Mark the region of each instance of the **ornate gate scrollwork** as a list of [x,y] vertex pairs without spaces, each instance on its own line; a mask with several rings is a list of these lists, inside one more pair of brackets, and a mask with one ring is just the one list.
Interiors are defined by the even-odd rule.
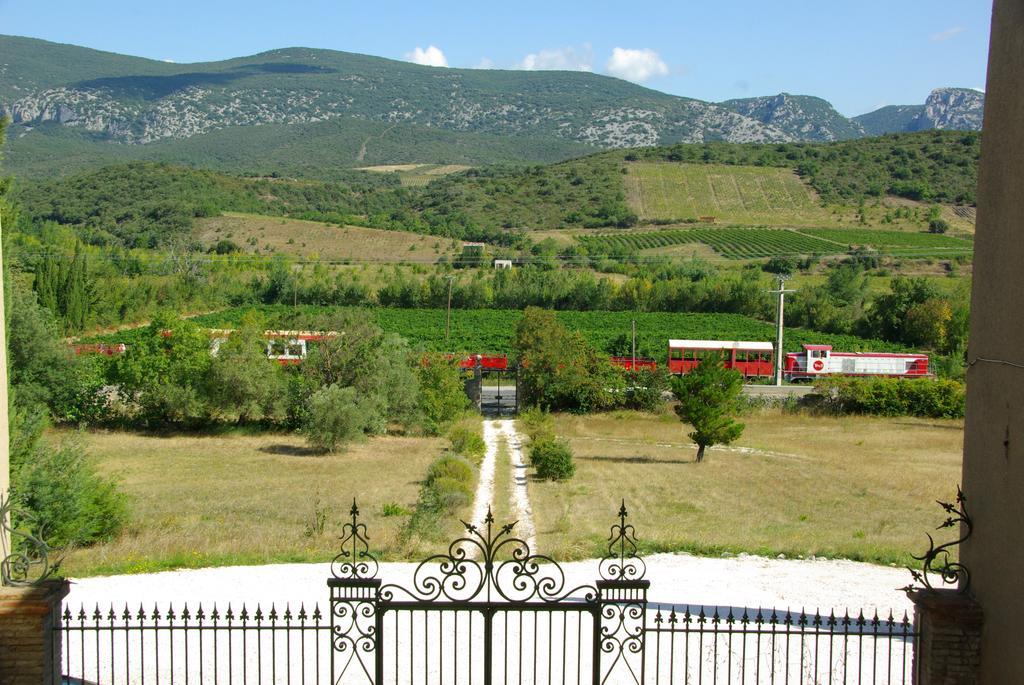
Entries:
[[[397,640],[397,623],[386,632],[384,618],[390,613],[454,613],[456,628],[459,614],[470,614],[471,638],[482,640],[482,681],[489,683],[497,669],[509,670],[497,657],[509,658],[508,644],[496,644],[507,635],[508,615],[535,616],[545,613],[577,617],[590,616],[590,640],[584,645],[582,628],[573,633],[578,662],[589,669],[591,683],[643,682],[644,621],[649,583],[644,577],[647,568],[637,553],[635,532],[623,502],[619,512],[619,522],[611,527],[607,556],[599,562],[599,579],[594,583],[571,584],[564,569],[553,558],[533,552],[526,541],[514,535],[516,521],[498,526],[490,510],[480,524],[462,521],[466,533],[449,543],[445,551],[426,558],[415,567],[410,586],[383,582],[378,576],[379,564],[370,552],[366,527],[359,519],[359,509],[353,501],[351,520],[344,525],[341,551],[331,564],[332,682],[338,683],[354,674],[365,676],[364,682],[381,683],[391,680],[385,676],[384,639]],[[428,620],[423,619],[424,633],[414,648],[429,656],[436,648],[439,660],[444,635],[430,633]],[[563,658],[567,645],[531,644],[530,650],[546,650],[549,662],[553,649],[561,649]],[[495,632],[495,616],[504,616],[506,633]],[[417,663],[411,649],[407,669]],[[472,616],[479,617],[480,626],[473,629]],[[441,616],[437,622],[439,632],[445,621]],[[396,645],[394,669],[399,669]],[[554,671],[547,671],[551,683]]]

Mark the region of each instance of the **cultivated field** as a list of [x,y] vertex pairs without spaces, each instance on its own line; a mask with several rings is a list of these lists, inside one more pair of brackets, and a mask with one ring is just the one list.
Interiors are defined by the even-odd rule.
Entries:
[[593,254],[613,253],[617,249],[633,250],[652,255],[677,253],[696,244],[707,246],[726,259],[753,259],[780,256],[843,254],[856,247],[867,247],[887,255],[926,258],[946,258],[972,255],[973,242],[960,238],[923,232],[851,228],[803,228],[797,229],[724,227],[720,228],[676,228],[644,231],[612,232],[582,236],[577,239]]
[[171,568],[329,560],[338,552],[337,541],[354,496],[371,533],[373,548],[391,558],[415,552],[417,542],[398,539],[408,515],[384,515],[384,505],[396,505],[407,512],[413,509],[426,468],[448,443],[440,439],[396,437],[375,438],[335,455],[310,454],[301,437],[283,434],[206,436],[184,435],[163,437],[123,432],[91,432],[81,437],[103,473],[117,475],[130,501],[131,521],[126,531],[114,541],[73,552],[63,568],[70,576],[147,572]]
[[464,165],[418,164],[408,164],[380,165],[359,168],[361,170],[378,173],[397,173],[403,186],[422,186],[440,176],[464,171],[472,167]]
[[577,473],[568,483],[530,482],[530,492],[542,550],[576,558],[598,556],[608,533],[607,525],[621,498],[625,498],[644,551],[690,551],[713,554],[747,552],[769,555],[841,557],[902,565],[912,563],[911,555],[927,548],[926,532],[931,532],[943,517],[934,500],[952,498],[960,475],[963,422],[859,417],[830,418],[765,412],[745,417],[746,431],[734,447],[709,449],[705,464],[694,463],[695,450],[684,426],[668,411],[662,417],[629,413],[557,417],[557,433],[569,441],[576,455]]
[[441,255],[453,254],[455,247],[452,241],[427,235],[352,226],[337,227],[317,222],[235,213],[227,213],[222,216],[198,220],[194,235],[204,246],[211,246],[222,240],[231,240],[247,252],[263,254],[282,253],[305,258],[319,258],[331,260],[366,260],[388,262],[400,261],[434,263]]
[[628,201],[642,220],[680,220],[713,215],[719,223],[774,225],[833,225],[837,218],[822,205],[816,194],[792,170],[764,167],[639,162],[629,164],[625,181]]
[[[656,162],[629,162],[624,178],[627,200],[642,221],[680,221],[714,216],[717,224],[786,227],[845,227],[861,225],[862,221],[872,227],[902,230],[919,231],[927,228],[929,204],[896,197],[868,199],[862,207],[850,205],[823,205],[816,192],[791,169],[752,166]],[[941,206],[940,215],[956,233],[973,233],[975,213],[971,207]]]
[[[772,324],[736,314],[644,312],[560,311],[555,315],[566,326],[581,333],[597,350],[605,350],[613,340],[630,332],[632,319],[636,321],[638,348],[663,359],[668,338],[752,340],[773,340],[775,328]],[[408,309],[376,308],[368,310],[383,330],[399,334],[428,351],[483,353],[510,353],[516,326],[523,313],[517,310],[493,309],[452,310],[450,340],[445,340],[446,311],[442,309]],[[341,308],[306,306],[272,305],[248,308],[236,308],[193,318],[198,325],[216,328],[236,326],[247,312],[255,311],[263,314],[271,328],[291,328],[305,326],[316,316],[328,315]],[[900,351],[905,349],[894,343],[865,339],[850,335],[822,333],[798,328],[787,328],[785,344],[788,351],[798,351],[803,343],[831,344],[845,351]],[[130,343],[130,334],[122,333],[115,338]]]

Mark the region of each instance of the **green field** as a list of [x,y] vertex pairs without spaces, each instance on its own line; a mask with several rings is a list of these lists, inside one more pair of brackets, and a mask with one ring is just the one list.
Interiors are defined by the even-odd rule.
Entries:
[[971,254],[974,246],[970,241],[949,236],[919,232],[893,231],[866,229],[841,229],[803,228],[796,230],[765,228],[694,228],[638,232],[623,232],[578,237],[592,254],[616,253],[622,251],[645,251],[652,254],[670,251],[673,247],[698,243],[707,245],[720,255],[730,259],[747,259],[818,254],[842,254],[855,247],[864,246],[895,256],[948,257]]
[[[638,350],[662,359],[669,338],[771,341],[775,337],[773,324],[734,314],[601,312],[562,311],[556,315],[569,328],[580,331],[585,338],[598,349],[605,350],[611,341],[630,331],[631,320],[636,319]],[[433,351],[455,351],[488,353],[509,353],[516,325],[522,314],[516,310],[478,309],[452,311],[450,342],[445,341],[445,309],[402,309],[378,308],[369,310],[384,330],[402,335],[414,345]],[[215,328],[236,326],[247,311],[258,311],[264,314],[270,328],[290,328],[307,326],[338,308],[277,305],[231,309],[194,318],[199,325]],[[852,336],[820,333],[802,329],[787,329],[786,350],[797,351],[802,343],[816,342],[835,345],[836,349],[849,350],[900,351],[902,347],[894,344]],[[131,343],[132,331],[106,337]]]
[[815,192],[790,169],[712,164],[686,164],[639,162],[628,164],[625,179],[628,201],[641,220],[673,220],[696,219],[703,216],[714,216],[718,222],[733,224],[815,226],[836,224],[836,216],[822,205]]
[[892,231],[869,229],[800,229],[800,233],[825,240],[840,243],[847,247],[867,246],[887,253],[900,255],[937,256],[970,255],[973,251],[973,242],[958,237],[922,232]]

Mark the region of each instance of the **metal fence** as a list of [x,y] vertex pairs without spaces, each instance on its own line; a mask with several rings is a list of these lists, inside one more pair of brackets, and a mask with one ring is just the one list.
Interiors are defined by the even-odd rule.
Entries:
[[368,550],[366,530],[354,505],[341,552],[332,564],[327,612],[318,607],[183,607],[65,609],[54,636],[66,682],[73,683],[611,683],[872,683],[883,685],[912,682],[912,656],[919,635],[907,616],[800,613],[759,608],[662,605],[648,601],[649,582],[624,505],[611,531],[608,555],[599,562],[594,582],[572,585],[556,561],[533,553],[524,541],[512,535],[514,524],[496,527],[490,514],[481,526],[466,524],[466,534],[418,566],[409,585],[389,584],[378,576],[379,566]]

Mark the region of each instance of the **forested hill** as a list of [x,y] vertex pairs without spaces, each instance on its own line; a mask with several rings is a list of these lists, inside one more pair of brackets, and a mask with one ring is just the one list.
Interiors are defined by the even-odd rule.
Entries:
[[441,177],[422,187],[400,187],[398,176],[349,170],[333,182],[261,177],[242,177],[172,165],[148,163],[115,166],[49,181],[18,180],[14,196],[21,208],[23,227],[49,221],[72,227],[85,241],[134,247],[187,246],[194,218],[235,211],[344,223],[513,244],[525,229],[624,227],[638,221],[626,200],[623,169],[632,162],[689,163],[779,167],[797,170],[825,201],[855,204],[862,199],[891,195],[946,204],[971,204],[974,200],[980,142],[979,133],[933,131],[823,144],[743,144],[713,143],[614,151],[545,166],[496,166],[474,169]]
[[[734,142],[783,142],[799,140],[833,140],[863,135],[864,129],[818,98],[784,95],[717,104],[669,95],[617,79],[585,72],[531,71],[437,68],[352,53],[302,48],[287,48],[219,62],[174,64],[24,38],[0,36],[0,113],[13,121],[7,144],[7,167],[19,175],[55,176],[102,164],[138,160],[170,161],[238,173],[284,174],[327,179],[338,169],[394,163],[483,164],[557,161],[604,149],[719,140]],[[978,112],[980,99],[959,98],[935,125],[969,128],[974,120],[953,111],[962,106]]]

